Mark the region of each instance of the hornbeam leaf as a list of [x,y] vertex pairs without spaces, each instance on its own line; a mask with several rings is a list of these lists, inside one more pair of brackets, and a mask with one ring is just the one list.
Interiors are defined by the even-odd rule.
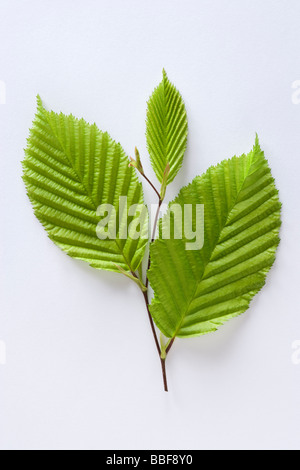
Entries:
[[[24,170],[24,179],[29,197],[36,216],[43,225],[51,239],[64,251],[72,257],[86,261],[94,268],[119,272],[118,265],[126,271],[135,271],[142,261],[147,241],[147,218],[145,218],[141,228],[144,236],[134,239],[126,236],[126,227],[135,217],[128,217],[128,209],[135,204],[143,204],[143,195],[142,188],[132,168],[128,166],[129,161],[120,144],[113,141],[108,134],[100,131],[95,124],[91,125],[74,117],[47,111],[38,96],[37,112],[30,134],[23,164]],[[115,231],[116,238],[98,239],[97,228],[103,214],[97,215],[98,207],[103,204],[113,205],[116,217]],[[123,195],[127,197],[127,209],[120,207],[120,199]]]
[[166,73],[163,69],[163,79],[153,93],[148,102],[146,126],[146,132],[147,144],[152,166],[157,176],[158,180],[162,183],[165,170],[168,163],[170,164],[170,171],[168,179],[168,184],[173,181],[182,164],[187,142],[187,117],[184,103],[180,94],[167,77]]
[[[177,223],[183,225],[182,219],[170,217],[170,209],[163,219],[160,228],[160,237],[151,245],[151,267],[148,275],[155,294],[151,307],[151,313],[158,327],[168,338],[196,336],[214,331],[227,320],[243,313],[247,309],[252,298],[264,285],[267,273],[274,262],[276,249],[279,242],[280,212],[281,205],[271,172],[260,146],[257,138],[253,150],[248,154],[226,160],[215,167],[210,167],[204,175],[195,178],[191,184],[183,188],[173,203],[177,203],[183,208],[185,204],[204,204],[204,243],[202,249],[186,250],[187,237],[176,239],[172,234]],[[167,222],[169,216],[172,239],[162,239],[162,231]]]

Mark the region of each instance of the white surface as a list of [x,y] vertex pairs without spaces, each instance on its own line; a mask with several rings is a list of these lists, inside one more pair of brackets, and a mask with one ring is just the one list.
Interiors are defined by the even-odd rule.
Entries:
[[[30,0],[24,1],[0,0],[0,79],[6,84],[6,104],[0,104],[0,167],[1,217],[0,340],[6,343],[6,365],[0,365],[0,448],[7,449],[91,449],[130,449],[299,448],[300,400],[300,366],[292,363],[292,344],[300,339],[299,287],[300,106],[292,103],[293,82],[300,79],[299,40],[300,0],[108,0]],[[21,160],[35,109],[35,96],[39,92],[47,107],[94,121],[122,144],[129,154],[136,144],[146,161],[145,124],[146,100],[161,78],[162,66],[182,93],[186,104],[189,122],[189,142],[184,167],[168,193],[170,198],[196,175],[223,158],[249,151],[257,131],[275,176],[283,205],[282,240],[275,265],[269,275],[265,288],[254,300],[247,314],[229,322],[215,334],[193,339],[176,341],[168,360],[169,394],[163,393],[159,366],[141,295],[126,279],[112,273],[98,272],[66,256],[53,245],[34,216],[21,179]],[[154,178],[150,165],[145,163],[146,171]],[[147,189],[148,202],[156,201]]]

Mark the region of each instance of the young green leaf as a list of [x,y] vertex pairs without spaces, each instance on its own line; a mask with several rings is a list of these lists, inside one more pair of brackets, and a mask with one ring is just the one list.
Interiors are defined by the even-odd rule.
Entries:
[[162,183],[165,170],[168,163],[170,164],[170,171],[168,179],[168,184],[173,181],[182,164],[187,142],[187,118],[184,103],[180,94],[167,77],[166,73],[163,69],[163,78],[161,82],[154,91],[148,102],[146,126],[146,131],[147,145],[150,156],[152,166],[157,176],[158,180]]
[[[112,140],[108,134],[100,131],[95,124],[91,125],[73,117],[46,111],[39,97],[37,112],[30,134],[23,164],[24,170],[24,179],[35,214],[46,230],[50,238],[64,251],[72,257],[86,261],[93,267],[119,272],[117,265],[126,271],[135,271],[141,263],[147,242],[146,237],[131,238],[126,236],[126,227],[132,220],[124,206],[122,212],[119,201],[121,196],[127,196],[127,208],[135,204],[143,204],[142,186],[138,181],[133,168],[129,167],[129,161],[120,145]],[[97,235],[97,227],[101,218],[96,212],[101,204],[113,205],[116,214],[115,239],[99,239]],[[147,219],[140,230],[147,235]],[[119,222],[119,213],[123,214]]]
[[[163,218],[160,228],[160,238],[151,245],[151,267],[148,273],[150,282],[155,292],[155,297],[150,308],[153,318],[164,335],[171,338],[195,336],[214,331],[227,320],[243,313],[247,309],[252,298],[264,286],[266,275],[274,261],[276,249],[279,242],[280,212],[281,206],[268,163],[257,140],[250,154],[226,160],[215,167],[210,167],[203,176],[195,178],[191,184],[181,190],[178,196],[173,202],[179,204],[183,209],[185,204],[204,204],[204,247],[195,251],[186,250],[187,239],[162,239],[162,230],[167,223],[168,214]],[[171,227],[176,225],[176,217],[170,217]],[[180,218],[179,224],[184,224]]]

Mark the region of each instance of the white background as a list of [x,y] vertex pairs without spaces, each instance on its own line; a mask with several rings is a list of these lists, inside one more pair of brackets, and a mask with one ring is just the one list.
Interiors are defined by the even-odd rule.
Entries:
[[[293,82],[300,79],[300,0],[43,0],[0,0],[0,79],[6,83],[6,105],[0,105],[1,278],[0,283],[0,339],[6,343],[8,364],[0,366],[0,449],[225,449],[300,448],[300,366],[292,363],[292,342],[300,339],[299,285],[300,106],[292,102]],[[160,79],[163,66],[184,97],[189,118],[189,140],[184,167],[168,192],[169,199],[174,197],[180,187],[218,161],[250,150],[257,131],[276,180],[283,206],[283,223],[277,260],[268,277],[266,286],[253,302],[246,314],[228,323],[214,334],[188,340],[177,340],[168,359],[169,395],[163,392],[159,365],[141,295],[135,286],[120,275],[97,271],[66,256],[50,241],[34,216],[21,180],[23,151],[35,111],[35,97],[38,92],[48,108],[82,117],[110,133],[131,155],[136,144],[140,150],[147,173],[155,179],[147,159],[144,133],[146,101]],[[147,189],[147,202],[155,202],[155,196]]]

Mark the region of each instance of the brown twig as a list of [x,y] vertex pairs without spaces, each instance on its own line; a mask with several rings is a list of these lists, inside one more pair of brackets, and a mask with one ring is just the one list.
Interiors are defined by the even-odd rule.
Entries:
[[149,179],[144,173],[141,173],[141,174],[153,189],[157,195],[159,199],[161,199],[160,194],[153,184]]
[[157,336],[154,324],[150,311],[149,307],[149,303],[148,292],[146,291],[147,292],[143,292],[143,294],[145,302],[149,320],[151,328],[154,338],[159,357],[161,357],[161,350]]
[[[145,287],[148,289],[143,294],[150,324],[156,347],[160,359],[163,377],[164,389],[167,393],[168,389],[166,370],[166,358],[162,357],[161,348],[158,339],[153,319],[150,312],[149,303],[149,298],[148,291],[149,279],[146,273],[146,278]],[[152,183],[143,172],[141,174],[146,180],[153,189],[157,195],[159,199],[157,211],[155,217],[151,239],[151,243],[154,241],[155,237],[158,220],[161,206],[163,201],[160,194]],[[166,350],[166,354],[168,353],[173,343],[175,338],[173,338],[169,344]],[[151,264],[150,251],[149,252],[148,262],[147,269],[147,273]],[[135,273],[131,273],[136,277],[137,277]]]
[[175,340],[175,337],[173,337],[170,342],[167,348],[166,349],[166,353],[167,355],[170,350]]

